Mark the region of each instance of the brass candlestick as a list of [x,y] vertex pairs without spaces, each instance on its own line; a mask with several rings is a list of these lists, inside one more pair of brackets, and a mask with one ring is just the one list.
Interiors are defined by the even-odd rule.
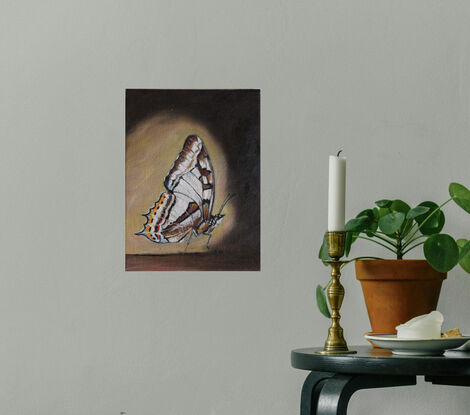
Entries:
[[329,256],[334,259],[327,261],[332,267],[331,275],[332,281],[327,291],[329,304],[332,311],[331,315],[332,323],[328,331],[328,336],[323,350],[316,351],[317,353],[326,355],[335,354],[351,354],[357,351],[349,350],[343,335],[343,330],[339,323],[340,317],[339,311],[341,307],[345,292],[344,288],[339,280],[341,275],[340,270],[343,263],[340,259],[344,254],[345,246],[346,232],[342,231],[328,231],[326,234],[327,239],[328,251]]

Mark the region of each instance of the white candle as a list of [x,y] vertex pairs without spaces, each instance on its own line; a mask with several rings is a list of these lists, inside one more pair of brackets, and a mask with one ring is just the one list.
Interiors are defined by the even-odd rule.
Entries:
[[329,179],[328,202],[328,231],[343,231],[345,223],[345,198],[346,176],[346,158],[337,156],[329,156]]

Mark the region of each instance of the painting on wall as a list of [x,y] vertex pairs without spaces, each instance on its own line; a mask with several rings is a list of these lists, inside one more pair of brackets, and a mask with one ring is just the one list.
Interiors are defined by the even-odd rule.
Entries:
[[127,89],[126,94],[126,224],[126,271],[205,271],[216,270],[239,271],[260,271],[260,91],[255,89],[243,90],[189,90]]

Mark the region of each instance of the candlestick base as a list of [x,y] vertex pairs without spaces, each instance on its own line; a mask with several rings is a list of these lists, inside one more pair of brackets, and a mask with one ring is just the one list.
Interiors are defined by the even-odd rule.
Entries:
[[315,353],[326,355],[335,354],[352,354],[357,352],[348,349],[346,341],[343,334],[343,330],[339,323],[341,317],[339,311],[341,307],[345,293],[344,288],[340,282],[340,272],[341,266],[346,262],[339,260],[344,253],[346,232],[342,231],[336,232],[327,232],[328,253],[334,260],[327,261],[330,265],[332,269],[331,274],[332,282],[329,286],[327,291],[329,304],[332,311],[331,315],[332,323],[328,331],[328,336],[323,350],[320,350]]
[[314,352],[317,354],[324,355],[343,354],[354,354],[358,352],[354,350],[349,350],[346,346],[346,349],[332,350],[319,350]]

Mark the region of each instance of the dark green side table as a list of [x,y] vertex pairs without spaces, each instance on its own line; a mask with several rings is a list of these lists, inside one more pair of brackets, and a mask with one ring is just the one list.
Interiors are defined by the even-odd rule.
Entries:
[[357,350],[357,354],[331,355],[319,355],[314,352],[322,348],[307,348],[292,350],[291,355],[291,363],[294,368],[311,371],[304,383],[301,394],[301,415],[345,415],[347,411],[347,405],[353,393],[362,389],[415,385],[417,376],[425,376],[425,381],[435,384],[463,386],[470,386],[470,352],[462,352],[448,351],[442,356],[398,356],[385,349],[376,349],[366,346],[349,346],[353,350]]

